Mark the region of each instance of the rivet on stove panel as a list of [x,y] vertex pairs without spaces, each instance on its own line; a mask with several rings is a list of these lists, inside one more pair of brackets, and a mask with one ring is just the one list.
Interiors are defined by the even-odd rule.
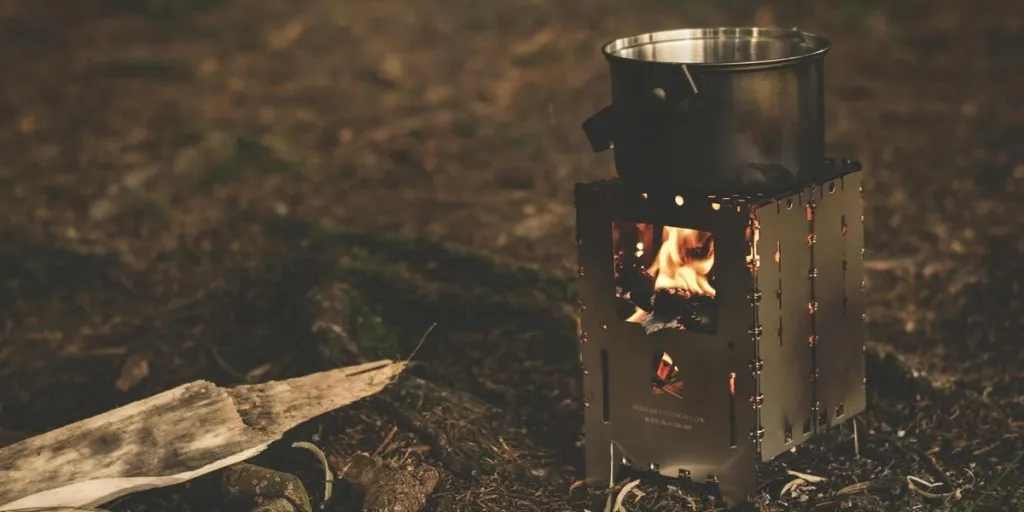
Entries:
[[763,439],[765,431],[764,427],[759,427],[755,429],[751,429],[750,436],[753,441],[759,442]]
[[579,266],[577,272],[578,276],[583,277],[584,275],[584,270],[583,266]]
[[808,246],[811,246],[817,243],[817,237],[815,234],[811,234],[807,236],[807,240]]
[[757,342],[763,333],[763,328],[760,324],[748,330],[748,334]]
[[866,313],[861,315],[861,321],[863,322],[867,322],[868,318],[866,314]]
[[588,399],[584,399],[583,402],[583,404],[585,408],[589,408],[590,406],[590,402]]
[[583,244],[583,239],[579,236],[576,237],[576,242],[578,246],[584,245]]
[[586,305],[584,301],[585,300],[580,299],[578,302],[578,307],[580,311],[584,311],[586,309]]
[[760,303],[762,297],[762,293],[758,290],[755,290],[748,293],[748,299],[753,306]]
[[860,285],[861,291],[865,291],[866,289],[866,281],[862,280]]
[[810,301],[808,304],[808,308],[809,314],[815,314],[818,310],[819,305],[817,301]]
[[862,353],[866,353],[867,349],[866,350],[866,345],[862,345]]
[[588,340],[588,337],[586,332],[581,332],[579,337],[581,345],[582,344],[586,344]]
[[819,341],[819,339],[818,335],[811,334],[808,338],[808,345],[812,347],[817,345]]
[[682,195],[676,195],[675,198],[675,204],[679,206],[680,206],[684,205],[685,201]]
[[764,402],[764,394],[759,394],[751,397],[750,401],[752,408],[756,409],[761,407]]
[[809,278],[816,278],[818,275],[818,270],[815,268],[811,268],[808,274]]
[[818,369],[814,369],[811,373],[810,377],[810,381],[813,382],[818,380],[820,376],[819,370]]
[[861,248],[860,253],[861,259],[863,259],[865,255],[865,248]]
[[586,366],[581,365],[581,370],[583,374],[585,376],[589,374],[589,372]]
[[750,365],[751,373],[755,375],[759,374],[764,368],[764,362],[762,359],[758,359],[751,362]]
[[608,326],[608,324],[603,322],[600,324],[601,329],[606,330],[607,330]]

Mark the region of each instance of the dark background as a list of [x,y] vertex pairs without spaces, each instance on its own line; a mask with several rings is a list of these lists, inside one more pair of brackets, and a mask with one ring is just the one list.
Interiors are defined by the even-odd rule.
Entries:
[[[907,378],[874,382],[875,406],[866,423],[913,455],[904,469],[927,481],[949,479],[944,498],[930,500],[908,490],[898,462],[884,488],[853,510],[906,510],[913,505],[956,510],[1020,510],[1024,358],[1024,300],[1021,296],[1024,211],[1024,1],[835,1],[501,0],[275,1],[253,0],[3,0],[0,11],[0,428],[32,432],[52,428],[192,379],[239,382],[211,355],[210,347],[222,342],[216,356],[241,373],[263,367],[257,378],[278,378],[298,371],[286,340],[295,336],[296,314],[286,292],[311,284],[278,269],[308,250],[267,234],[267,226],[282,220],[339,229],[426,237],[567,275],[575,265],[573,183],[613,176],[610,154],[592,155],[579,124],[608,101],[608,76],[598,47],[616,36],[687,26],[729,25],[794,26],[829,36],[835,47],[827,59],[827,141],[831,156],[859,158],[867,169],[866,218],[870,337],[873,362]],[[148,379],[122,392],[114,384],[126,365],[147,361]],[[427,353],[442,373],[482,379],[449,356]],[[504,386],[530,377],[525,364],[493,373]],[[573,398],[572,371],[564,372],[558,398]],[[820,488],[800,503],[839,503]]]

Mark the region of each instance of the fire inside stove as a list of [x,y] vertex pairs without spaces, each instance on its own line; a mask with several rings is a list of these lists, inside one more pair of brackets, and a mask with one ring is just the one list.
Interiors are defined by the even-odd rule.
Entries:
[[650,334],[664,329],[673,329],[714,334],[717,326],[716,292],[714,282],[714,265],[715,257],[714,240],[710,233],[689,228],[620,221],[614,221],[612,225],[617,315],[623,320],[642,325],[646,333]]

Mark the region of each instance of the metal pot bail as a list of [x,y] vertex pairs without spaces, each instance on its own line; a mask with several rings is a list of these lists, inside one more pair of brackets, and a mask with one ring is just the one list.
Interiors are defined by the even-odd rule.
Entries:
[[668,84],[664,87],[655,87],[652,92],[655,98],[666,104],[672,111],[685,112],[691,109],[691,100],[700,94],[700,87],[698,84],[699,75],[696,79],[689,69],[687,65],[683,64],[677,68],[682,71],[682,76],[677,76],[673,83]]

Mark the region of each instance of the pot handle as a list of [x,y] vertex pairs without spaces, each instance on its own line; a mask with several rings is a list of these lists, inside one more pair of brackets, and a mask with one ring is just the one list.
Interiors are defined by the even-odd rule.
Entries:
[[[681,77],[676,76],[671,82],[662,87],[656,87],[652,92],[656,98],[673,106],[681,105],[688,100],[700,94],[700,88],[697,81],[685,63],[678,67],[683,72]],[[674,79],[682,79],[680,82]]]
[[[601,152],[614,147],[614,134],[615,121],[614,104],[605,107],[584,121],[582,127],[594,152]],[[698,83],[686,65],[682,63],[680,67],[685,81],[677,87],[676,84],[667,85],[665,88],[657,87],[653,89],[652,93],[656,98],[673,106],[687,107],[688,100],[700,94]]]
[[613,128],[614,124],[613,115],[613,104],[605,107],[584,121],[582,127],[594,152],[601,152],[610,149],[614,146],[613,135]]

